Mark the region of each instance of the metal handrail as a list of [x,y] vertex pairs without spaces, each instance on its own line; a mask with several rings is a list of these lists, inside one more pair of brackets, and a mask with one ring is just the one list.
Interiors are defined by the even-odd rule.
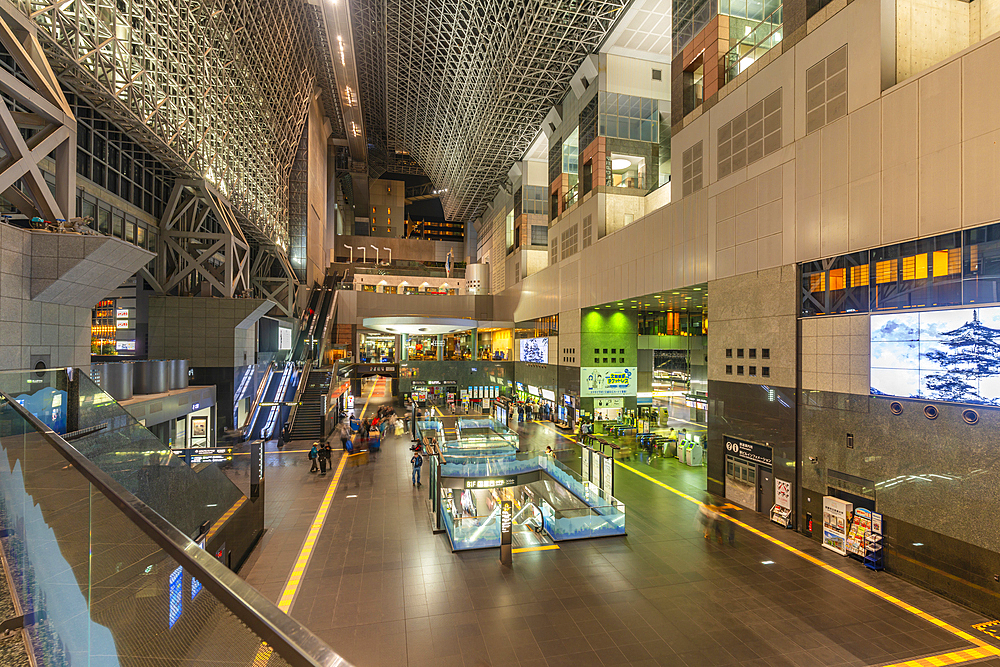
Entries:
[[241,431],[247,428],[254,414],[256,408],[260,403],[266,390],[266,388],[270,374],[275,362],[271,360],[265,370],[263,378],[249,410],[245,421],[240,427]]
[[346,667],[350,664],[303,626],[294,620],[178,529],[132,494],[7,394],[0,391],[0,398],[24,419],[70,464],[158,546],[195,578],[218,600],[253,632],[276,651],[280,657],[293,667]]
[[294,425],[294,420],[303,394],[308,382],[309,373],[313,365],[313,360],[309,359],[305,364],[301,373],[299,382],[293,400],[286,423],[288,428],[289,433]]
[[319,366],[323,366],[323,360],[327,346],[329,341],[328,337],[330,325],[334,318],[339,298],[339,292],[333,289],[333,294],[332,301],[328,310],[326,319],[323,326],[320,336],[320,342],[317,351],[317,358],[319,361]]
[[[740,60],[740,46],[750,46],[742,52],[749,50],[755,50],[783,27],[782,16],[783,4],[779,4],[772,12],[751,29],[752,30],[724,54],[723,59],[725,66],[726,83],[730,82],[737,75],[731,75],[731,61],[738,64]],[[765,24],[773,25],[772,29],[762,38],[752,44],[745,40],[749,37],[756,35],[758,29]]]

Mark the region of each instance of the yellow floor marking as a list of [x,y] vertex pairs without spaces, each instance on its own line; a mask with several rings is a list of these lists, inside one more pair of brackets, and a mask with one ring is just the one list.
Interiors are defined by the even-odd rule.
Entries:
[[332,501],[347,461],[347,456],[342,455],[333,478],[312,522],[278,603],[279,608],[286,613],[289,612],[297,594],[302,578],[311,559],[315,545],[329,512]]
[[243,496],[223,515],[212,525],[206,536],[206,541],[216,534],[230,517],[246,502],[247,498]]
[[[837,568],[733,517],[722,514],[723,518],[791,553],[891,603],[986,651],[991,655],[1000,655],[1000,649],[986,643],[967,632],[953,626]],[[615,459],[616,464],[697,505],[704,505],[701,501]],[[954,664],[953,662],[929,663],[913,662],[899,664],[914,665]]]
[[[329,509],[347,461],[348,456],[342,455],[333,478],[311,524],[278,603],[279,608],[284,612],[288,613],[298,592],[301,581],[312,555],[315,545],[329,512]],[[367,409],[372,395],[378,382],[372,386],[361,414],[363,415]]]
[[967,649],[891,664],[883,667],[940,667],[946,665],[954,665],[974,660],[978,660],[992,656],[1000,655],[1000,649],[987,645],[980,647]]
[[554,550],[561,548],[557,545],[546,545],[542,546],[530,547],[516,548],[512,549],[512,553],[519,553],[535,551]]

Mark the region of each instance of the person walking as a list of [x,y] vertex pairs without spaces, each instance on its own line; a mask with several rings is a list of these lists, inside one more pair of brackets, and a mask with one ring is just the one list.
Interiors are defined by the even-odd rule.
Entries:
[[313,443],[312,447],[308,454],[308,457],[311,462],[311,467],[309,472],[315,472],[319,469],[318,466],[318,455],[317,443]]
[[410,461],[412,466],[412,475],[411,475],[413,486],[421,487],[420,478],[422,463],[422,457],[419,451],[416,451]]

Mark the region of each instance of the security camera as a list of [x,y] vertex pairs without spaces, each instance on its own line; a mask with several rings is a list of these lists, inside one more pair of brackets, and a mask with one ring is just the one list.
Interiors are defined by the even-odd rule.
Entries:
[[814,464],[817,464],[818,462],[818,457],[812,456],[810,456],[809,459],[810,462]]

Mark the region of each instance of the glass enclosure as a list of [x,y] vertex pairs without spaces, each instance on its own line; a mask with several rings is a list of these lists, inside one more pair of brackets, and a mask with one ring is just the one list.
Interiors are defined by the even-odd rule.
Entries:
[[241,580],[215,559],[87,461],[61,438],[41,433],[6,397],[0,397],[0,524],[4,529],[0,542],[13,586],[0,585],[0,604],[18,604],[26,615],[25,629],[4,643],[4,665],[18,665],[31,654],[31,664],[42,667],[70,665],[199,664],[242,667],[264,661],[270,666],[334,664],[338,657],[312,634]]

